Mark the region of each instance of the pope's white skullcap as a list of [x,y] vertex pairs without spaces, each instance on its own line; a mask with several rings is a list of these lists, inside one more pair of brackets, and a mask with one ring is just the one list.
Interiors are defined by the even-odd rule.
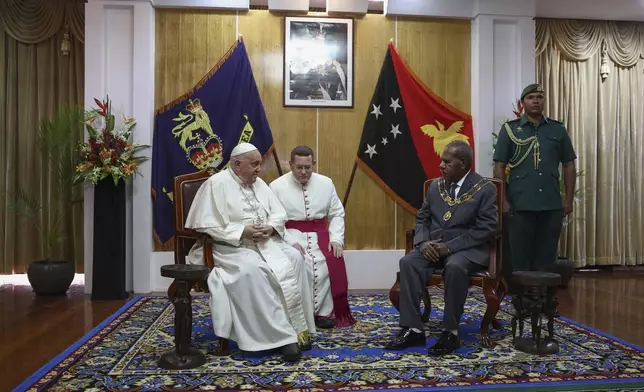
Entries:
[[258,151],[258,150],[253,144],[249,143],[239,143],[238,145],[234,147],[232,151],[230,156],[232,157],[244,154],[253,151]]

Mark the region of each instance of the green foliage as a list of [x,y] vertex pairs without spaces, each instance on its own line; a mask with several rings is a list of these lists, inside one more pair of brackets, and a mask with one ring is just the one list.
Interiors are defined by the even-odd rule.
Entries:
[[65,218],[74,204],[83,200],[74,197],[74,186],[73,182],[74,168],[74,153],[73,149],[82,135],[82,127],[85,116],[85,111],[81,106],[69,105],[64,107],[51,119],[43,119],[37,132],[36,145],[43,160],[48,162],[51,173],[51,191],[31,194],[23,188],[19,188],[12,194],[15,201],[9,204],[8,209],[25,222],[30,222],[36,230],[41,241],[45,258],[49,260],[53,258],[56,250],[66,237],[64,224]]

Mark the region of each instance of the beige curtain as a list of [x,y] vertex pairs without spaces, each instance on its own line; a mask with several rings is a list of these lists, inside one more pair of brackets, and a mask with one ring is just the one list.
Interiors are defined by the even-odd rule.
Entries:
[[[36,144],[36,134],[41,119],[50,118],[65,104],[83,104],[84,66],[84,1],[70,0],[0,0],[0,274],[24,273],[30,262],[43,258],[43,247],[33,226],[18,219],[8,207],[16,202],[14,193],[21,188],[45,201],[57,196],[52,194],[51,179],[54,175],[46,160],[40,158]],[[61,256],[76,263],[77,272],[82,272],[82,251],[83,229],[82,211],[79,205],[64,222],[66,239],[57,251]],[[69,55],[64,55],[60,48],[66,33],[69,38]],[[38,215],[41,223],[51,218],[46,211]]]
[[537,81],[545,87],[548,99],[546,110],[548,116],[563,121],[568,128],[578,156],[578,168],[584,172],[577,182],[583,199],[575,204],[575,214],[562,235],[561,253],[573,259],[578,267],[601,265],[629,265],[644,264],[644,197],[642,176],[644,163],[644,23],[536,19],[536,55]]

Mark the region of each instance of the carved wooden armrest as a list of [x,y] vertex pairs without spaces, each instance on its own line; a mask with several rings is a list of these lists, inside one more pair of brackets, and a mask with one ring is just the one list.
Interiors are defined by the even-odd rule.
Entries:
[[205,259],[206,264],[209,268],[211,271],[214,267],[214,262],[213,251],[212,249],[213,243],[209,235],[204,234],[202,238],[203,240],[203,248]]

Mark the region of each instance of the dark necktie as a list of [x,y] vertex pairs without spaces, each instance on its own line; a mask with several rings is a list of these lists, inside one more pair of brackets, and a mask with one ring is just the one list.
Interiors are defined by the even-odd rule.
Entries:
[[455,192],[457,184],[456,183],[452,183],[450,186],[450,190],[449,194],[452,199],[455,199]]

